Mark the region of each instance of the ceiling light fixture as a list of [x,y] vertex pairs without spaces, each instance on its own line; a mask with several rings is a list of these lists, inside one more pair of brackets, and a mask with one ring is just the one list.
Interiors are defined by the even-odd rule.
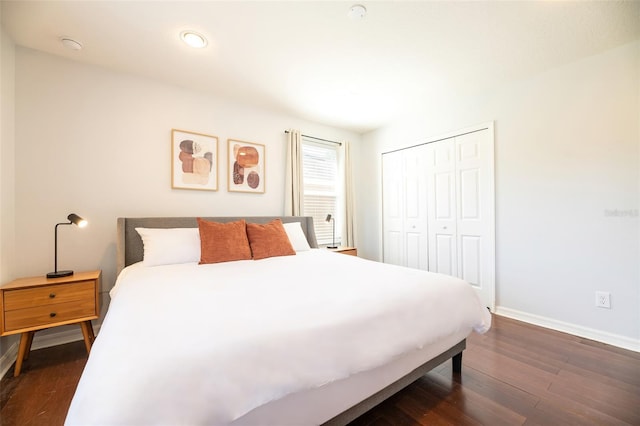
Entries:
[[207,45],[207,41],[205,37],[193,31],[183,31],[180,35],[181,39],[188,45],[195,48],[203,48]]
[[82,44],[77,41],[67,37],[61,37],[60,41],[64,47],[71,50],[80,51],[82,48]]
[[366,15],[367,11],[364,5],[356,4],[351,7],[348,13],[348,17],[352,20],[362,20]]

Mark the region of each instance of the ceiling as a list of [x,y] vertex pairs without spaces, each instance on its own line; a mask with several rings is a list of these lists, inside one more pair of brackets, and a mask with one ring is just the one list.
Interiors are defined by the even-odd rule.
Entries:
[[[470,1],[253,1],[1,1],[2,26],[16,44],[56,55],[216,95],[220,97],[274,110],[317,122],[362,133],[378,128],[405,111],[446,98],[473,96],[492,91],[496,87],[640,38],[640,1]],[[179,33],[189,28],[206,36],[209,43],[204,49],[191,49],[180,40]],[[352,5],[358,2],[366,6],[368,14],[361,20],[352,20],[346,15]],[[73,38],[83,45],[81,52],[67,49],[59,42],[62,36]]]

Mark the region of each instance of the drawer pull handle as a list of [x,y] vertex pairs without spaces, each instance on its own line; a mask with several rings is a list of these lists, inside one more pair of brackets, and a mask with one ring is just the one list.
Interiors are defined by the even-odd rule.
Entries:
[[53,313],[50,313],[50,317],[52,318],[56,316],[57,314],[55,312],[51,312]]
[[55,298],[56,296],[56,294],[54,293],[50,293],[49,296],[49,298]]

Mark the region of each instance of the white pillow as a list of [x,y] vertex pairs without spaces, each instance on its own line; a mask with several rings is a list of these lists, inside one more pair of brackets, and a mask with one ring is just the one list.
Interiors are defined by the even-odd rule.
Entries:
[[199,262],[201,252],[199,228],[170,228],[166,229],[156,228],[135,228],[141,237],[144,245],[143,265],[148,266],[153,266],[194,262]]
[[291,244],[296,252],[302,251],[306,251],[311,249],[304,233],[301,227],[300,222],[292,222],[290,223],[283,223],[283,225]]

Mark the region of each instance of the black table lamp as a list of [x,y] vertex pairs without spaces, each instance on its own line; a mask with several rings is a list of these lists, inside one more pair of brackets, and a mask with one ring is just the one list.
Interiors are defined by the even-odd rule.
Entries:
[[66,218],[70,221],[67,224],[66,222],[55,224],[55,237],[54,266],[55,270],[46,274],[47,278],[56,278],[68,276],[73,275],[73,271],[69,270],[57,271],[57,233],[59,225],[69,225],[74,224],[81,228],[86,226],[88,222],[84,219],[74,213],[72,213]]
[[332,216],[331,214],[328,214],[326,218],[326,222],[334,221],[333,222],[333,240],[332,244],[333,245],[326,247],[330,249],[334,249],[338,248],[336,244],[335,243],[335,220]]

